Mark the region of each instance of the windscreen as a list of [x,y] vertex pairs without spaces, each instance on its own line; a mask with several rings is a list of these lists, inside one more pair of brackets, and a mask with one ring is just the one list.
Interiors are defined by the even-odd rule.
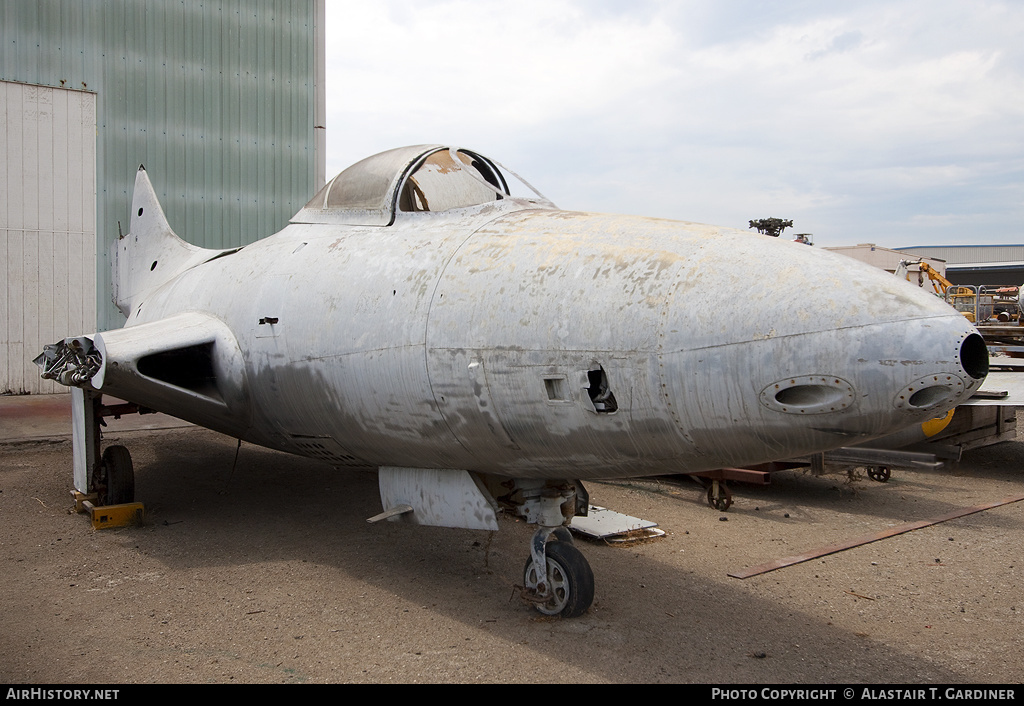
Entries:
[[399,197],[399,209],[406,212],[441,211],[478,205],[502,199],[508,194],[507,189],[499,171],[483,159],[466,151],[449,149],[435,152],[427,156],[406,181]]

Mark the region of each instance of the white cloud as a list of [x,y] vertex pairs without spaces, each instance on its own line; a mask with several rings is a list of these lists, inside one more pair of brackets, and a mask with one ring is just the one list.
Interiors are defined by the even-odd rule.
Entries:
[[[422,4],[346,3],[344,11],[332,3],[328,26],[330,50],[327,60],[341,89],[333,91],[328,103],[329,113],[343,131],[349,126],[373,124],[375,133],[388,132],[398,139],[431,140],[457,132],[503,136],[499,141],[515,139],[518,132],[568,120],[583,120],[593,113],[620,109],[622,94],[655,84],[665,71],[660,55],[671,45],[669,28],[612,17],[589,18],[584,4],[527,1],[511,12],[505,3],[452,1]],[[358,134],[353,132],[351,142],[359,142]]]
[[648,0],[627,4],[558,0],[505,3],[453,0],[445,2],[328,3],[329,172],[369,154],[402,144],[448,141],[480,149],[521,172],[563,207],[638,213],[743,226],[748,219],[775,215],[820,228],[819,243],[860,242],[872,230],[880,244],[900,245],[906,237],[961,238],[963,229],[924,220],[936,201],[953,204],[970,220],[982,214],[992,241],[1021,241],[1019,196],[1024,178],[1024,58],[1017,38],[1024,33],[1024,6],[1003,2],[877,1],[844,5]]

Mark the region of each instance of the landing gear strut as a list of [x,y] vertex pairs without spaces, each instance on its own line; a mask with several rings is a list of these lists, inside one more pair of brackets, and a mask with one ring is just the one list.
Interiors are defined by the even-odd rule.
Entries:
[[523,570],[523,585],[517,587],[522,598],[545,616],[575,617],[587,611],[594,598],[594,576],[589,564],[576,546],[568,527],[574,516],[587,516],[590,506],[587,491],[579,480],[510,478],[473,473],[465,470],[398,467],[380,467],[378,475],[384,512],[368,519],[372,524],[383,520],[493,531],[498,529],[496,512],[502,508],[538,526],[530,541],[529,554]]
[[549,541],[545,538],[554,536],[548,528],[540,528],[534,536],[534,542],[544,542],[546,571],[540,574],[537,569],[539,562],[532,554],[527,560],[524,569],[524,583],[527,588],[534,586],[532,597],[528,597],[538,611],[545,615],[569,618],[581,615],[590,607],[594,596],[594,576],[588,562],[574,544],[556,539]]
[[544,615],[569,618],[579,616],[588,610],[594,598],[594,576],[587,560],[575,545],[567,526],[575,515],[585,515],[589,506],[589,499],[581,483],[574,481],[547,482],[519,479],[514,484],[513,491],[502,498],[514,507],[516,512],[539,526],[531,539],[530,554],[524,565],[522,597]]
[[94,495],[99,506],[105,506],[134,503],[135,487],[133,465],[129,451],[124,446],[116,445],[108,447],[100,454],[103,417],[141,411],[134,405],[103,406],[101,393],[72,387],[72,416],[74,483],[76,490],[83,496]]

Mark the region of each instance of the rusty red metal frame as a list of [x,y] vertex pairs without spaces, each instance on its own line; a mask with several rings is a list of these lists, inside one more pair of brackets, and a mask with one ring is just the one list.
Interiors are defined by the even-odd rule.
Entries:
[[744,579],[842,551],[961,517],[1008,504],[1024,500],[1024,495],[1008,497],[996,502],[960,509],[929,520],[922,520],[904,524],[881,532],[863,536],[844,542],[827,546],[801,554],[791,556],[728,574],[732,578]]

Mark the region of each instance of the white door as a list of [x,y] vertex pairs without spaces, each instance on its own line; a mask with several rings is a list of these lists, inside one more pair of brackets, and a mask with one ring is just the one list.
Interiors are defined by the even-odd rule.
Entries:
[[66,388],[39,377],[39,370],[31,361],[45,345],[69,336],[95,332],[96,322],[96,93],[0,81],[0,306],[0,394],[68,392]]

